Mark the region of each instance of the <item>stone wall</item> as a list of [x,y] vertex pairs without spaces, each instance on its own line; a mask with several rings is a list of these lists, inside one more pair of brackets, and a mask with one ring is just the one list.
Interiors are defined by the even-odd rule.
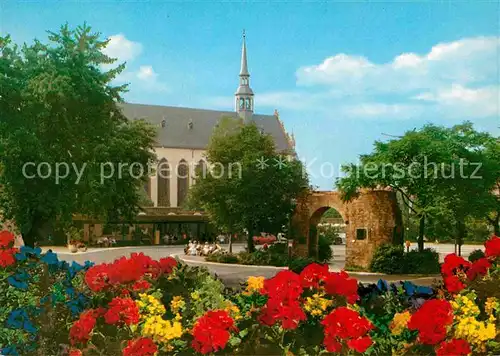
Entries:
[[[375,249],[380,245],[392,241],[396,230],[399,234],[402,230],[401,216],[394,192],[383,190],[363,191],[359,197],[347,203],[342,202],[339,192],[314,192],[303,198],[298,205],[291,225],[299,235],[307,237],[307,243],[312,254],[317,253],[317,235],[309,237],[309,230],[311,225],[317,225],[323,213],[329,208],[335,208],[342,216],[346,225],[346,267],[355,266],[368,269]],[[357,239],[357,229],[366,229],[366,239]],[[304,254],[304,250],[300,249],[297,254]]]

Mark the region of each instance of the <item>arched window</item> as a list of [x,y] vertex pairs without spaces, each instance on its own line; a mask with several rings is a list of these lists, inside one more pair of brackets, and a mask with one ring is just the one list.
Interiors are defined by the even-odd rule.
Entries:
[[158,162],[157,171],[157,188],[158,206],[169,207],[170,205],[170,167],[168,162],[165,157]]
[[186,200],[189,187],[189,167],[187,162],[183,158],[179,163],[177,167],[177,206],[180,207],[184,204]]
[[246,109],[250,110],[251,108],[251,102],[250,98],[246,98]]
[[239,103],[239,108],[242,109],[244,108],[244,99],[242,98],[240,98]]
[[195,175],[194,179],[195,181],[201,178],[202,178],[206,177],[207,171],[207,165],[206,163],[202,158],[198,163],[195,168]]

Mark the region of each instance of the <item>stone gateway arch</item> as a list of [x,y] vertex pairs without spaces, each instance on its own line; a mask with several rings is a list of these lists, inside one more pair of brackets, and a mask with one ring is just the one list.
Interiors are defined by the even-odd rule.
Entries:
[[366,270],[369,266],[374,252],[379,245],[392,242],[403,243],[403,232],[401,212],[397,203],[396,194],[388,190],[370,190],[361,192],[358,197],[349,202],[343,202],[340,193],[335,191],[314,191],[297,201],[297,206],[292,219],[292,228],[296,237],[306,237],[306,244],[297,244],[294,252],[300,255],[308,254],[313,256],[317,255],[318,234],[315,228],[320,220],[324,212],[331,208],[336,209],[342,217],[346,226],[346,267],[360,267]]

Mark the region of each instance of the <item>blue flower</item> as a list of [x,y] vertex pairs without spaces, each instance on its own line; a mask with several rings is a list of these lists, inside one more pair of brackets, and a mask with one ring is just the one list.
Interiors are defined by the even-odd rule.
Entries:
[[84,294],[80,293],[79,293],[78,297],[67,302],[66,304],[69,309],[74,316],[78,315],[85,309],[86,309],[88,303],[88,299]]
[[46,263],[50,266],[51,265],[55,265],[59,263],[59,261],[57,255],[50,250],[44,254],[41,258],[41,261]]
[[19,354],[17,351],[15,346],[13,346],[9,345],[1,349],[0,350],[0,355],[5,356],[19,356]]
[[426,286],[418,286],[417,289],[417,294],[419,295],[423,295],[430,296],[434,294],[434,292],[433,288]]
[[387,281],[382,279],[379,279],[377,283],[377,287],[379,291],[384,292],[388,291],[389,289],[389,285]]
[[31,322],[27,313],[24,309],[16,309],[10,313],[6,322],[7,327],[18,329],[23,329],[29,333],[35,333],[37,330]]
[[23,246],[20,248],[20,252],[15,255],[16,259],[19,261],[23,261],[27,259],[29,255],[30,256],[40,257],[41,251],[42,251],[40,247],[32,248],[27,246]]
[[19,270],[17,274],[9,276],[7,279],[8,283],[14,287],[19,289],[26,290],[28,289],[28,285],[27,281],[28,281],[30,277],[28,273],[27,272],[23,270]]

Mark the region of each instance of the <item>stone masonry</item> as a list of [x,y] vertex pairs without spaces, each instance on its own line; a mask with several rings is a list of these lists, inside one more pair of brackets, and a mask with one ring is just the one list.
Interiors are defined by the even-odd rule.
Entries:
[[324,212],[330,208],[336,209],[342,216],[346,225],[346,267],[360,267],[364,269],[368,269],[375,249],[382,244],[402,240],[402,228],[401,213],[398,206],[395,193],[387,190],[362,191],[358,197],[349,202],[343,202],[339,192],[315,191],[304,197],[299,199],[292,223],[293,228],[296,234],[307,237],[307,245],[296,244],[295,253],[299,255],[310,254],[315,255],[317,251],[317,234],[310,236],[310,227],[318,224]]

